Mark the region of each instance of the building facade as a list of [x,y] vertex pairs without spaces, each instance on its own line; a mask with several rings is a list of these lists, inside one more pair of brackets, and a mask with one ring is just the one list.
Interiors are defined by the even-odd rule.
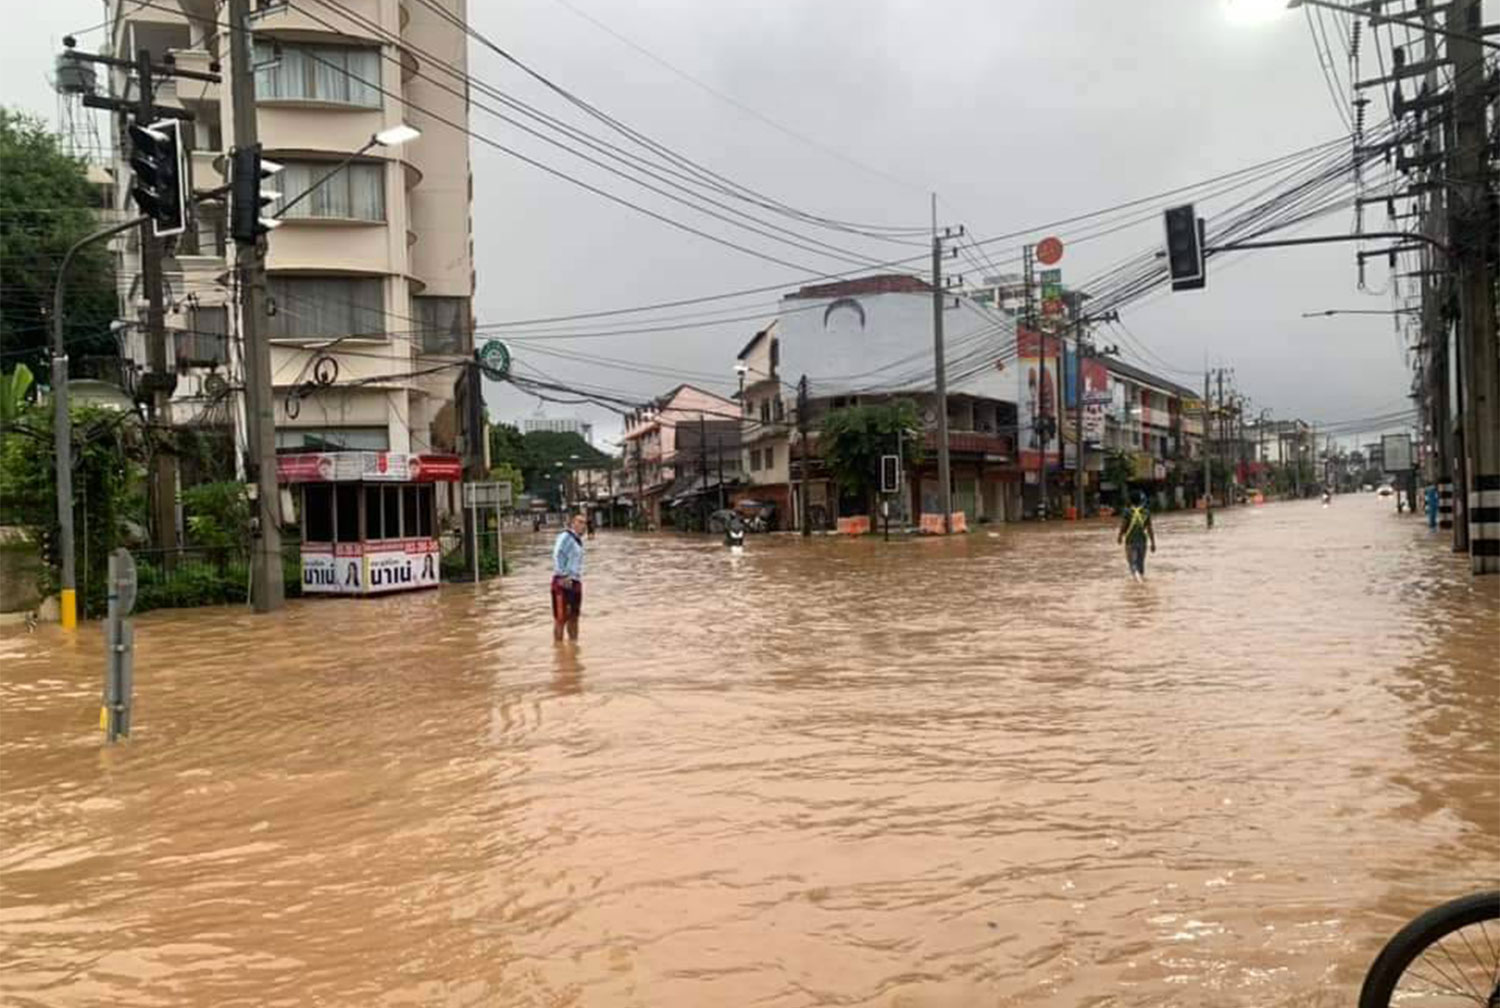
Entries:
[[543,415],[531,415],[521,419],[519,426],[523,433],[541,432],[558,433],[575,433],[591,444],[593,443],[593,424],[576,417],[550,417]]
[[682,458],[679,453],[678,430],[681,425],[737,418],[739,406],[732,400],[689,384],[682,384],[656,399],[652,405],[638,410],[626,419],[623,437],[620,478],[624,493],[630,495],[638,518],[651,526],[661,527],[666,500],[681,471]]
[[[286,212],[267,238],[268,317],[278,450],[338,448],[414,453],[455,450],[454,385],[457,364],[472,353],[474,275],[470,218],[471,182],[467,136],[439,121],[467,122],[467,100],[419,73],[423,67],[466,67],[465,0],[432,0],[459,22],[451,22],[426,5],[382,0],[351,0],[343,6],[300,10],[285,4],[252,4],[257,125],[264,157],[284,167],[264,185],[283,194],[265,213]],[[169,248],[165,275],[171,345],[169,364],[178,375],[170,422],[240,429],[236,444],[244,445],[242,405],[228,391],[244,384],[234,249],[222,203],[201,203],[193,227]],[[234,57],[216,4],[208,0],[171,0],[146,7],[116,0],[112,51],[123,58],[143,49],[184,69],[221,71],[225,84],[169,78],[157,87],[156,103],[189,111],[192,184],[199,191],[222,186],[227,155],[236,145],[228,79]],[[121,243],[127,320],[140,312],[139,249],[133,235]],[[404,124],[421,133],[400,147],[374,143],[373,136]],[[126,348],[137,362],[149,357],[139,326]],[[115,93],[131,99],[132,81],[118,72]],[[125,144],[115,177],[128,178]],[[122,208],[129,186],[117,186]]]

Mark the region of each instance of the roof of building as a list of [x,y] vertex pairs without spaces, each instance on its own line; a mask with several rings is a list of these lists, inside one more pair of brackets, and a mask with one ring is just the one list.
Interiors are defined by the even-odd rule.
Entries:
[[1200,399],[1202,394],[1172,381],[1159,377],[1144,369],[1126,363],[1114,357],[1100,357],[1109,371],[1164,390],[1185,399]]
[[832,298],[891,293],[907,293],[932,294],[932,287],[927,282],[917,277],[906,274],[880,274],[823,284],[804,286],[794,293],[785,295],[784,299],[800,298],[805,299]]
[[748,355],[761,339],[771,332],[775,325],[774,320],[772,323],[754,334],[754,335],[745,345],[740,352],[736,355],[736,359],[742,360]]

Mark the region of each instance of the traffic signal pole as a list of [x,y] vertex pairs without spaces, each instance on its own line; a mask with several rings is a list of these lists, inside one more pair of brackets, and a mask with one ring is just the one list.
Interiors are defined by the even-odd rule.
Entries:
[[85,247],[128,230],[150,219],[143,215],[92,233],[72,245],[63,256],[54,283],[51,329],[52,343],[51,378],[54,419],[56,510],[60,530],[58,542],[60,575],[60,624],[65,631],[75,629],[77,617],[75,540],[73,518],[71,421],[68,388],[68,359],[64,335],[65,287],[68,269],[75,255]]
[[[256,612],[274,611],[284,604],[281,549],[281,510],[276,468],[275,423],[270,348],[265,328],[266,310],[265,240],[263,236],[236,236],[236,266],[240,280],[240,335],[244,354],[248,473],[254,485],[251,569],[251,600]],[[227,0],[231,54],[230,81],[235,146],[240,149],[254,148],[258,143],[253,62],[253,43],[249,28],[249,0]]]
[[[140,226],[142,288],[147,301],[145,329],[150,395],[148,416],[159,433],[171,428],[171,396],[176,384],[168,368],[167,335],[165,321],[163,267],[164,241],[154,233],[156,223],[146,219]],[[153,545],[160,550],[173,550],[177,545],[176,497],[178,472],[176,456],[160,435],[155,442],[150,468],[150,494],[153,519]],[[145,127],[152,122],[154,88],[153,69],[149,51],[143,48],[137,51],[135,73],[138,91],[135,115],[137,125]],[[168,552],[162,559],[169,566],[175,558]]]

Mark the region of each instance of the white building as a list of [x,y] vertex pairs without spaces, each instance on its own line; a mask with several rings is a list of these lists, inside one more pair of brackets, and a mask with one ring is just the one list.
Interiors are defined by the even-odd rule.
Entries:
[[593,424],[575,417],[550,417],[543,415],[533,415],[521,419],[520,426],[523,433],[544,432],[577,434],[592,445],[593,439]]
[[[472,353],[471,182],[467,136],[437,119],[467,122],[466,93],[418,75],[446,65],[461,73],[466,67],[465,33],[427,6],[383,0],[351,0],[339,7],[253,4],[258,133],[265,157],[286,167],[265,186],[283,193],[282,205],[311,188],[268,237],[267,267],[277,448],[334,447],[417,453],[454,450],[453,369],[430,370]],[[223,204],[205,203],[167,260],[166,297],[173,340],[168,365],[178,376],[171,421],[230,427],[241,408],[230,391],[244,382],[234,289],[234,245],[229,241]],[[157,87],[156,104],[189,110],[192,181],[198,191],[221,186],[227,154],[235,145],[229,79],[232,56],[222,24],[223,5],[207,0],[168,0],[145,7],[126,0],[111,0],[114,30],[109,48],[121,58],[146,48],[155,60],[198,72],[219,69],[225,83],[166,78]],[[144,316],[135,233],[121,241],[127,320]],[[405,123],[422,132],[401,147],[371,144],[372,136]],[[126,348],[139,367],[149,358],[138,326]],[[463,22],[467,0],[433,0]],[[133,99],[134,83],[116,71],[114,94]],[[309,380],[337,371],[331,386],[308,388]],[[115,178],[130,177],[123,143]],[[325,180],[324,176],[356,151],[352,163]],[[124,208],[129,186],[119,184],[117,199]]]

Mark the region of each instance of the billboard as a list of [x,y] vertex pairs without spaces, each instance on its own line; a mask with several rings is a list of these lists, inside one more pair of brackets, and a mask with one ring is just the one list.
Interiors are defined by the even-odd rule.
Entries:
[[1413,470],[1412,448],[1410,436],[1406,434],[1389,434],[1382,436],[1383,470],[1388,473],[1399,473]]
[[[1058,433],[1061,374],[1058,351],[1062,341],[1056,337],[1046,337],[1030,329],[1018,327],[1018,370],[1021,384],[1018,405],[1018,418],[1020,430],[1020,462],[1023,469],[1040,468],[1044,455],[1050,467],[1059,463],[1059,446]],[[1041,357],[1045,348],[1046,358]]]

